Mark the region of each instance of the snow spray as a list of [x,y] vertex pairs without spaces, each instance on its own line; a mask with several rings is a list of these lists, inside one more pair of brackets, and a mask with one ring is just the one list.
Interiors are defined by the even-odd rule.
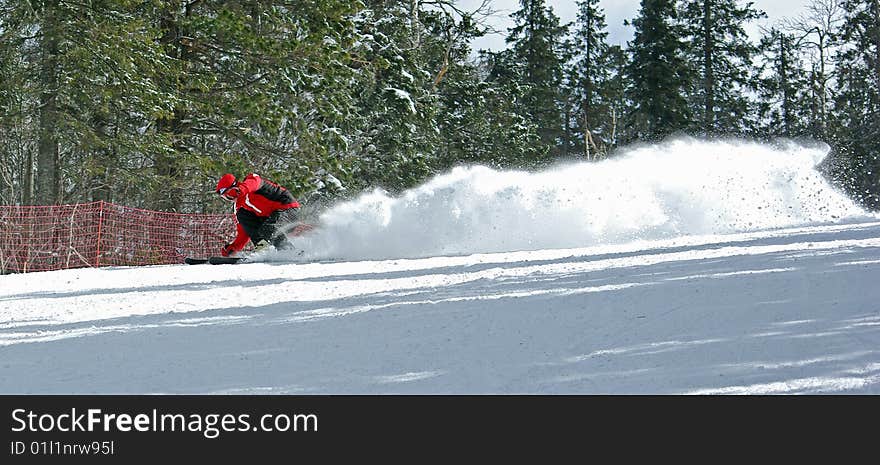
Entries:
[[815,168],[830,151],[825,144],[804,145],[791,142],[771,145],[745,141],[707,141],[679,139],[621,150],[615,157],[599,162],[573,162],[536,172],[494,170],[483,166],[458,167],[398,196],[390,196],[378,189],[327,209],[320,217],[320,230],[296,242],[313,258],[382,259],[582,247],[707,234],[722,234],[849,221],[870,215],[830,184]]

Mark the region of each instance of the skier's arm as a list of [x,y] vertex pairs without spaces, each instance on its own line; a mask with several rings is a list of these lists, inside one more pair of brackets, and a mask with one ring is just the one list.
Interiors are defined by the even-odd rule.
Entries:
[[235,239],[228,247],[230,254],[234,254],[244,248],[244,247],[251,238],[247,234],[241,226],[241,224],[235,224]]
[[241,193],[241,195],[245,195],[251,192],[254,192],[260,189],[263,181],[259,175],[253,173],[246,176],[244,180],[238,183],[238,187]]
[[236,224],[236,230],[237,234],[235,240],[231,243],[225,246],[223,250],[225,255],[233,255],[238,252],[242,250],[250,239],[243,227],[239,224]]

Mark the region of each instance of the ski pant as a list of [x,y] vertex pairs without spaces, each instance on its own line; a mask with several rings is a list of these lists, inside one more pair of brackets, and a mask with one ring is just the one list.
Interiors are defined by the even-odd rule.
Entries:
[[298,217],[296,208],[292,208],[284,210],[277,210],[267,217],[261,217],[243,208],[238,210],[236,216],[239,223],[248,235],[255,246],[260,242],[264,240],[270,243],[278,250],[288,249],[293,247],[292,243],[288,240],[286,233],[289,227],[292,227]]

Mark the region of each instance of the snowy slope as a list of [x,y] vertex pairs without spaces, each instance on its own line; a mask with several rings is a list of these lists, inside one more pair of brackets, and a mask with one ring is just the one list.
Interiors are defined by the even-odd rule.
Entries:
[[596,164],[571,164],[541,173],[498,172],[479,167],[457,169],[395,199],[376,191],[326,211],[319,232],[298,242],[313,263],[294,263],[277,255],[252,264],[85,269],[0,276],[0,393],[291,393],[295,394],[388,393],[614,393],[707,394],[880,393],[880,218],[866,213],[833,189],[812,169],[828,148],[793,146],[773,147],[737,142],[676,141],[663,145],[637,148],[617,159]]

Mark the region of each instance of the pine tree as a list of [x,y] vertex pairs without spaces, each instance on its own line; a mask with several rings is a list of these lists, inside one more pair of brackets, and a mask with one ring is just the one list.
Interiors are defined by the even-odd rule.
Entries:
[[535,125],[518,111],[515,104],[521,91],[512,82],[508,82],[509,87],[502,85],[498,82],[481,79],[479,69],[471,66],[457,66],[451,69],[441,94],[442,112],[438,122],[443,136],[440,142],[436,169],[442,171],[456,165],[476,163],[499,168],[530,168],[538,160],[544,158],[547,149],[541,143]]
[[808,110],[805,106],[808,96],[806,91],[809,87],[809,79],[801,59],[801,51],[796,37],[773,27],[761,40],[761,70],[758,87],[759,101],[758,99],[759,131],[764,137],[797,137],[805,134],[808,128]]
[[567,33],[567,27],[561,25],[558,17],[545,4],[544,0],[520,0],[521,9],[512,14],[515,26],[509,29],[509,34],[505,41],[510,45],[513,60],[522,64],[520,78],[526,90],[523,104],[528,114],[538,126],[538,131],[544,144],[558,154],[558,146],[564,133],[564,122],[562,114],[562,96],[559,91],[563,82],[564,40]]
[[[189,204],[203,205],[218,174],[224,171],[257,171],[288,186],[297,194],[310,190],[321,182],[313,177],[322,168],[331,173],[342,169],[333,158],[334,150],[345,145],[346,120],[357,84],[350,62],[350,53],[358,39],[352,18],[364,5],[341,0],[299,1],[275,5],[265,2],[227,1],[182,2],[176,0],[162,3],[155,14],[164,33],[160,40],[168,55],[181,71],[163,76],[160,83],[179,97],[173,111],[156,120],[155,131],[168,140],[168,145],[152,153],[157,183],[173,188],[158,190],[157,205],[165,210],[190,209]],[[174,192],[197,193],[185,199]]]
[[633,40],[629,44],[631,59],[627,68],[629,86],[626,97],[632,102],[633,109],[627,120],[631,126],[631,137],[650,140],[663,137],[687,128],[691,116],[685,96],[690,83],[687,64],[684,57],[684,32],[679,24],[674,0],[642,0],[638,17],[631,22],[635,28]]
[[33,154],[36,150],[32,138],[26,136],[32,131],[29,115],[34,112],[35,101],[32,97],[35,93],[34,87],[35,80],[29,78],[27,54],[28,48],[25,30],[27,23],[22,16],[23,11],[6,0],[0,0],[0,204],[12,204],[31,203],[33,194],[32,179]]
[[40,67],[38,77],[41,88],[39,98],[39,128],[37,162],[38,175],[35,184],[36,202],[40,204],[49,204],[61,201],[60,182],[60,149],[58,139],[58,124],[59,52],[59,43],[61,39],[62,12],[58,0],[48,0],[42,4],[39,41],[40,59]]
[[834,104],[834,132],[838,147],[836,155],[829,163],[828,169],[837,181],[854,197],[867,207],[880,210],[880,136],[880,0],[847,0],[844,5],[846,16],[842,32],[845,49],[838,57],[836,66],[838,73],[837,81],[838,87]]
[[681,20],[689,39],[687,43],[687,60],[695,68],[691,72],[694,80],[689,97],[693,114],[697,116],[697,130],[703,134],[742,133],[748,129],[747,121],[752,114],[750,103],[746,96],[751,88],[753,71],[752,60],[758,49],[749,41],[743,25],[766,15],[762,12],[755,10],[750,2],[740,7],[735,0],[685,0]]
[[399,1],[374,1],[362,14],[358,24],[362,35],[367,38],[363,59],[370,64],[365,70],[370,72],[364,78],[356,104],[363,119],[357,146],[353,147],[357,155],[352,175],[362,187],[382,187],[391,191],[397,191],[410,187],[430,173],[430,155],[437,143],[438,131],[434,121],[438,103],[436,94],[432,90],[435,74],[428,63],[429,49],[436,52],[422,21],[424,17],[419,2]]
[[[148,117],[162,111],[167,102],[174,100],[149,81],[149,77],[162,67],[154,32],[140,14],[138,4],[106,0],[86,3],[56,1],[34,2],[9,0],[2,3],[3,14],[0,26],[4,35],[3,48],[13,56],[21,57],[20,75],[14,90],[19,111],[26,113],[20,121],[31,126],[35,139],[36,160],[23,160],[22,180],[17,186],[23,191],[20,198],[23,203],[55,203],[92,194],[97,169],[87,162],[93,153],[113,151],[136,136],[137,115]],[[105,173],[121,164],[118,160],[105,160],[99,168]]]
[[430,42],[435,50],[431,52],[429,46],[421,49],[431,53],[427,58],[430,69],[436,69],[432,87],[439,97],[439,107],[435,117],[439,133],[438,144],[431,162],[432,172],[444,171],[455,165],[477,163],[500,168],[525,167],[541,157],[540,143],[535,127],[517,111],[515,102],[519,99],[520,87],[513,85],[505,86],[484,78],[487,61],[471,63],[470,39],[484,33],[473,14],[450,8],[425,12],[422,16]]
[[609,47],[606,41],[608,35],[604,13],[598,6],[599,0],[585,0],[577,3],[578,11],[574,33],[574,61],[572,71],[575,91],[574,95],[577,102],[575,114],[575,121],[579,142],[577,146],[585,158],[589,160],[606,151],[609,143],[609,128],[612,123],[607,102],[603,100],[603,88],[610,78],[609,63]]
[[628,110],[632,105],[626,98],[627,82],[628,55],[620,45],[609,46],[604,62],[607,67],[608,76],[601,89],[601,100],[605,103],[607,125],[603,125],[603,139],[607,145],[607,153],[623,141],[631,139],[627,132],[627,127],[633,126],[626,121]]

